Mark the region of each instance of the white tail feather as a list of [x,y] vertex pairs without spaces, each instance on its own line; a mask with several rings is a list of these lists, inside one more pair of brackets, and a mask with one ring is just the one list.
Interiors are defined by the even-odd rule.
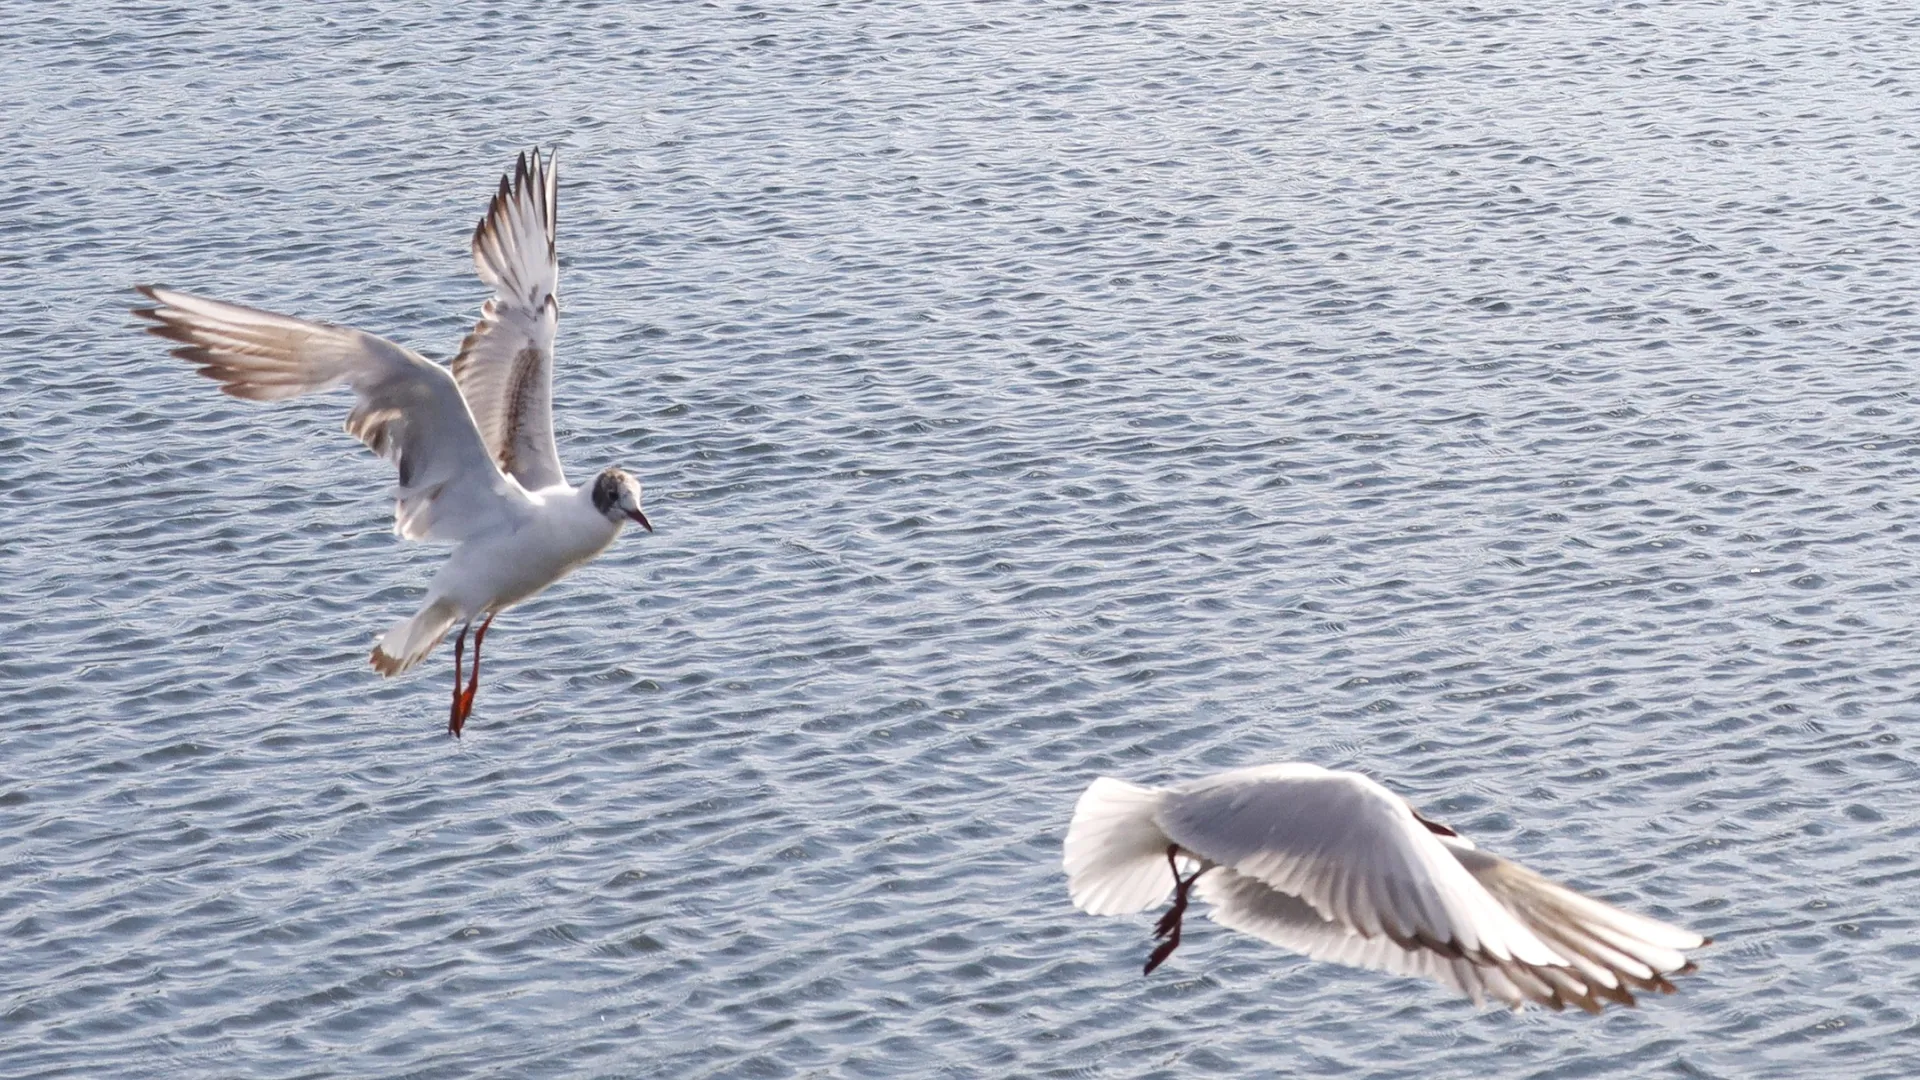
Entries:
[[371,663],[383,676],[390,677],[401,673],[418,664],[444,639],[458,616],[458,605],[445,599],[432,602],[415,615],[394,625],[384,636],[371,654]]
[[1071,898],[1077,907],[1093,915],[1134,914],[1164,901],[1172,891],[1173,881],[1166,850],[1172,842],[1153,819],[1163,795],[1160,791],[1101,776],[1079,798],[1064,846],[1064,864]]

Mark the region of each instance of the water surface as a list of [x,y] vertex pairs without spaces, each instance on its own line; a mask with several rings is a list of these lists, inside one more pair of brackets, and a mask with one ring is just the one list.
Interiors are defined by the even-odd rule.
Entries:
[[[0,108],[12,179],[0,196],[0,262],[11,279],[0,397],[0,1072],[19,1077],[1062,1077],[1909,1076],[1920,1070],[1916,578],[1920,429],[1915,422],[1915,17],[1908,5],[1029,4],[459,4],[30,6],[10,15]],[[534,142],[560,147],[564,310],[557,388],[560,451],[576,480],[617,461],[643,478],[655,526],[497,623],[468,738],[445,739],[447,656],[388,683],[365,666],[370,639],[414,606],[442,552],[391,538],[386,468],[340,432],[344,393],[266,408],[225,398],[129,325],[130,284],[151,280],[379,331],[445,360],[478,310],[465,241],[499,172]],[[1613,900],[1716,936],[1678,996],[1598,1018],[1475,1010],[1430,985],[1303,961],[1201,921],[1161,973],[1140,978],[1152,919],[1087,919],[1067,904],[1057,853],[1074,797],[1099,773],[1151,782],[1282,758],[1367,770],[1488,846]]]

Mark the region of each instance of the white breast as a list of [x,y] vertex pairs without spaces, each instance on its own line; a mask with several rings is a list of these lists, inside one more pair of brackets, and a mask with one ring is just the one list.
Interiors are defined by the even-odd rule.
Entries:
[[536,512],[524,526],[510,533],[479,538],[458,548],[434,583],[433,592],[458,600],[469,618],[490,610],[498,610],[533,596],[606,548],[619,533],[619,525],[593,509],[591,503],[570,489],[556,488],[534,493]]

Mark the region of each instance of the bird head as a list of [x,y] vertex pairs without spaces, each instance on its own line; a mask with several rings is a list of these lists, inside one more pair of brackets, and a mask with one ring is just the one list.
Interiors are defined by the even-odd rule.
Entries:
[[641,509],[642,490],[640,484],[624,471],[616,467],[609,467],[599,475],[593,487],[592,498],[595,508],[612,522],[619,523],[629,520],[635,521],[649,532],[654,530]]

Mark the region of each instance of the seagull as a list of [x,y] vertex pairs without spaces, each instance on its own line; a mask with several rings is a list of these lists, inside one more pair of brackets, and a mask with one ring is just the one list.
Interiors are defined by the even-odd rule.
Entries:
[[[345,384],[358,396],[344,428],[397,468],[393,530],[401,539],[451,542],[453,552],[431,582],[421,610],[392,626],[373,649],[370,663],[382,676],[393,677],[419,664],[457,626],[449,733],[459,738],[477,692],[482,641],[496,613],[543,590],[605,549],[631,520],[651,533],[638,481],[615,466],[576,488],[568,483],[558,456],[551,413],[552,356],[558,314],[556,253],[557,161],[521,153],[472,235],[475,269],[493,293],[448,369],[380,336],[343,326],[304,320],[154,285],[135,287],[157,306],[133,309],[151,333],[180,343],[173,351],[236,398],[273,402]],[[465,639],[476,619],[471,680],[461,685]]]
[[1464,993],[1478,1005],[1491,997],[1519,1009],[1528,1002],[1600,1012],[1603,1000],[1635,1006],[1634,989],[1674,992],[1666,975],[1694,970],[1683,952],[1711,943],[1709,938],[1582,896],[1505,859],[1480,851],[1467,838],[1416,813],[1407,801],[1362,774],[1287,762],[1232,770],[1168,788],[1144,787],[1104,776],[1094,781],[1078,800],[1063,848],[1070,898],[1079,909],[1094,915],[1129,915],[1174,900],[1154,931],[1160,941],[1144,967],[1148,975],[1177,948],[1190,893],[1211,904],[1214,921],[1313,958],[1431,979]]

